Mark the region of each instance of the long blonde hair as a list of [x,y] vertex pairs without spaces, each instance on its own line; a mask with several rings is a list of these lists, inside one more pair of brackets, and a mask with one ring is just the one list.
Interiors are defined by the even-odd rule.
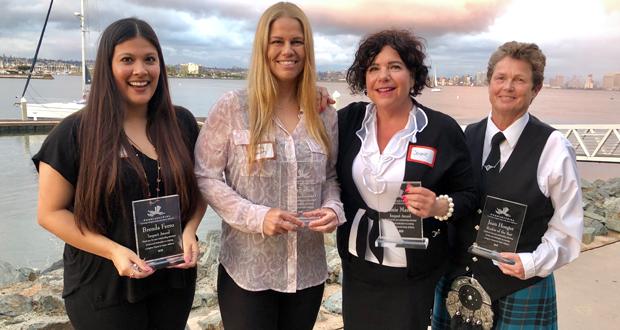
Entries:
[[274,110],[278,94],[278,82],[269,67],[267,52],[268,48],[270,28],[273,22],[282,17],[289,17],[297,20],[301,25],[304,36],[305,60],[304,67],[297,82],[297,98],[304,113],[307,129],[310,135],[321,144],[325,151],[329,155],[330,142],[325,128],[317,110],[317,96],[315,63],[312,31],[308,19],[301,9],[294,4],[286,2],[279,2],[268,8],[263,14],[258,22],[253,45],[252,60],[248,76],[248,95],[250,139],[248,149],[248,163],[250,167],[256,160],[255,156],[258,144],[262,142],[272,129]]

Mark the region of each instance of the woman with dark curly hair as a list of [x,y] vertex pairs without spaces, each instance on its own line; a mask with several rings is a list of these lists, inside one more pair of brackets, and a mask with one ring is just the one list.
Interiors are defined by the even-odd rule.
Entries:
[[[424,47],[420,39],[408,31],[386,30],[367,36],[362,40],[352,65],[347,71],[347,81],[353,93],[365,93],[372,101],[353,103],[338,111],[339,147],[337,171],[342,191],[341,197],[347,221],[338,228],[338,249],[342,259],[343,277],[343,315],[345,329],[426,329],[430,319],[435,284],[444,272],[448,258],[447,222],[451,222],[472,211],[477,201],[471,170],[470,159],[462,130],[451,117],[421,105],[414,99],[426,85],[428,68],[424,63],[425,58]],[[378,213],[391,210],[397,201],[403,203],[407,211],[422,219],[424,236],[427,240],[426,248],[416,249],[378,244],[379,228]],[[390,230],[390,222],[381,220],[381,228]],[[416,182],[421,184],[401,186],[406,182]]]

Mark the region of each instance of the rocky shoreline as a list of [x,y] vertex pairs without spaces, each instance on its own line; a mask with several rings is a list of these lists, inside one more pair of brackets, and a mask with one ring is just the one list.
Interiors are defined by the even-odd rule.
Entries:
[[[62,287],[62,261],[58,261],[47,269],[41,271],[28,268],[16,268],[8,263],[0,261],[0,329],[55,330],[73,329],[65,313],[63,301],[61,297]],[[592,182],[582,180],[584,219],[585,224],[582,249],[587,249],[620,240],[620,177],[605,181],[599,180]],[[219,312],[217,300],[216,283],[219,247],[219,231],[211,231],[200,242],[203,253],[199,261],[197,288],[187,328],[191,330],[216,329],[223,329]],[[335,245],[335,234],[325,235],[325,241],[329,274],[323,301],[315,329],[319,330],[342,329],[341,306],[341,277],[340,261]]]

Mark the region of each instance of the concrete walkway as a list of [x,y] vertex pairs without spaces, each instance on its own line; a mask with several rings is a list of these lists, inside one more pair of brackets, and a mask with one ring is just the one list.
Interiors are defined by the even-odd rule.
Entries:
[[560,330],[605,330],[620,329],[620,241],[598,248],[583,252],[575,261],[555,272],[556,286],[558,301],[558,317]]

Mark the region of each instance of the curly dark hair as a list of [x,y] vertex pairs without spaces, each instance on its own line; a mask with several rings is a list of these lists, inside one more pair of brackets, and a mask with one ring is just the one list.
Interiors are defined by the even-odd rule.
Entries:
[[375,58],[385,46],[389,46],[396,50],[408,69],[411,73],[414,84],[410,93],[411,97],[419,95],[425,86],[427,86],[428,68],[424,63],[426,56],[423,41],[424,39],[417,37],[411,32],[407,30],[399,30],[392,29],[381,31],[367,36],[361,40],[360,45],[355,55],[354,61],[347,71],[346,80],[352,93],[357,94],[366,92],[366,81],[365,77],[367,69],[372,63]]

